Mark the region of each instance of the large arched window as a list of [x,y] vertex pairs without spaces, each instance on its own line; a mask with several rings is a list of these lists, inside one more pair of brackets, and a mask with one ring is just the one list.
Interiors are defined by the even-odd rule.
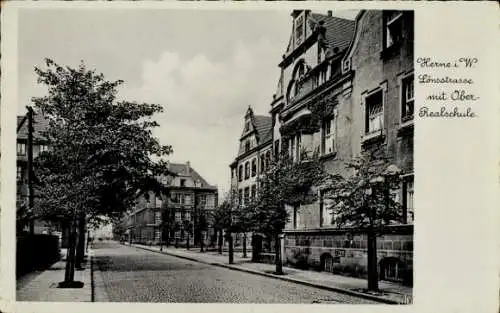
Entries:
[[297,62],[297,63],[292,73],[292,78],[289,83],[287,91],[287,100],[289,101],[293,99],[299,92],[300,91],[301,81],[306,72],[306,68],[305,61],[302,59]]

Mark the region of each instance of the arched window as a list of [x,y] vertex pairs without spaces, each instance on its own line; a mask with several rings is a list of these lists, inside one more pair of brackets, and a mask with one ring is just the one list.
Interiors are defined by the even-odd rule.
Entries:
[[271,153],[269,149],[266,153],[265,158],[266,169],[267,168],[269,168],[271,160]]

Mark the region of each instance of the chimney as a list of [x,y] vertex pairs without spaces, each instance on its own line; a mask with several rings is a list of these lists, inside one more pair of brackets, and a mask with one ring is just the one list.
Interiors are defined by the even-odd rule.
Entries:
[[332,12],[330,9],[328,12],[327,10],[327,14],[330,18],[332,16]]
[[190,161],[187,161],[186,164],[186,174],[189,175],[190,175],[190,169],[191,169],[190,165]]

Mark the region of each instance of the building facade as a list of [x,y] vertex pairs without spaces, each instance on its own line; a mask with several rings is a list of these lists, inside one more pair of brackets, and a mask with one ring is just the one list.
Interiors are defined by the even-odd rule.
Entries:
[[[238,204],[243,206],[256,198],[258,187],[258,177],[270,165],[272,154],[272,121],[270,116],[255,115],[251,107],[249,107],[244,117],[243,130],[239,140],[239,146],[237,156],[230,166],[231,172],[231,191],[237,199]],[[235,234],[234,245],[239,246],[242,240],[243,234]],[[251,245],[251,236],[247,235],[248,245]]]
[[[352,174],[346,167],[346,163],[363,152],[381,146],[391,158],[391,162],[401,169],[403,181],[400,191],[395,196],[402,205],[404,212],[399,225],[387,227],[385,233],[377,239],[380,279],[411,283],[413,263],[413,100],[413,11],[361,11],[355,21],[334,17],[330,12],[324,15],[305,11],[293,11],[293,28],[288,47],[280,63],[281,73],[277,91],[271,104],[271,113],[273,124],[273,148],[275,155],[285,150],[296,162],[316,154],[329,173],[347,176]],[[328,204],[319,185],[317,202],[293,208],[288,206],[290,220],[285,229],[285,262],[293,265],[360,276],[367,275],[367,236],[361,229],[343,228],[336,224],[334,215],[326,208]]]
[[[34,220],[30,220],[22,218],[29,211],[29,194],[30,190],[28,176],[29,166],[29,149],[28,145],[29,133],[29,126],[30,122],[29,114],[17,117],[17,131],[16,150],[17,158],[16,167],[17,165],[16,176],[17,189],[16,198],[16,210],[18,218],[18,232],[25,231],[30,231],[30,223],[33,233],[50,233],[54,231],[61,232],[61,226],[56,224],[43,221],[38,219]],[[47,143],[42,134],[48,128],[48,120],[41,115],[34,112],[32,122],[32,155],[33,161],[41,153],[48,149]]]
[[[191,245],[198,245],[202,239],[205,245],[214,245],[216,241],[216,235],[211,222],[211,214],[217,205],[218,193],[217,188],[207,183],[205,179],[186,162],[185,164],[177,163],[169,163],[169,170],[176,175],[160,177],[160,181],[167,187],[168,193],[160,195],[150,194],[148,199],[141,197],[131,213],[126,216],[128,238],[131,242],[149,244],[157,244],[166,239],[167,237],[184,245],[188,237]],[[201,214],[206,220],[207,228],[198,232]],[[165,224],[172,225],[167,231]]]

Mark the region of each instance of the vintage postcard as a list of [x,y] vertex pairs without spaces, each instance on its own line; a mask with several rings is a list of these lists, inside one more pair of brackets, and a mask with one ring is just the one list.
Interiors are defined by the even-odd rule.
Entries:
[[3,2],[1,20],[1,300],[1,312],[176,311],[212,310],[294,312],[316,311],[495,312],[499,309],[499,153],[498,6],[493,2],[209,2],[68,2]]

